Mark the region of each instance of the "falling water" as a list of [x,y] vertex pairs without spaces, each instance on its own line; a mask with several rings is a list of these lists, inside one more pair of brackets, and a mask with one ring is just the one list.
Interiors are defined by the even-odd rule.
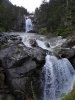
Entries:
[[71,64],[68,60],[68,59],[65,58],[61,59],[57,59],[57,57],[48,55],[46,57],[46,62],[43,68],[44,79],[43,81],[44,85],[43,100],[61,100],[60,97],[67,93],[72,89],[73,85],[72,86],[74,79],[74,74],[75,72]]
[[[62,97],[70,91],[72,90],[75,77],[75,70],[74,70],[72,65],[71,64],[68,59],[64,58],[60,59],[56,58],[58,57],[52,56],[48,54],[45,58],[46,59],[45,64],[42,71],[42,85],[43,89],[42,93],[43,91],[42,99],[40,100],[61,100],[61,96]],[[48,42],[50,45],[50,47],[47,47],[46,44],[47,40],[46,42],[45,39],[41,38],[41,35],[40,37],[35,35],[36,34],[25,34],[21,36],[23,41],[23,42],[27,47],[32,48],[30,43],[29,40],[32,39],[34,40],[35,39],[39,47],[41,47],[41,48],[46,50],[50,52],[50,51],[53,52],[54,48],[57,47],[61,46],[63,42],[67,40],[65,40],[60,38],[59,39],[57,38]]]
[[33,30],[33,27],[31,19],[28,17],[27,17],[25,22],[26,26],[26,32],[29,32]]

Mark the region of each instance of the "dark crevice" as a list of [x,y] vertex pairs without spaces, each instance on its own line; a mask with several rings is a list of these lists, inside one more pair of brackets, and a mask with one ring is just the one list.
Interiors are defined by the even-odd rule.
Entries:
[[23,65],[28,59],[29,61],[29,57],[25,57],[25,58],[19,60],[12,65],[18,67],[19,67]]
[[0,67],[2,67],[2,61],[0,59]]
[[70,58],[69,59],[69,60],[75,70],[75,56],[74,56]]

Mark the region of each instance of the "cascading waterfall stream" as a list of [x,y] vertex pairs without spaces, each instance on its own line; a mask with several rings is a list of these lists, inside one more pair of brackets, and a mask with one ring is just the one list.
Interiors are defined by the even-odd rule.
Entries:
[[60,97],[61,97],[65,94],[67,93],[72,89],[74,80],[74,76],[75,72],[71,64],[68,60],[69,59],[64,58],[62,59],[58,59],[54,56],[47,55],[46,58],[46,62],[43,68],[44,79],[43,83],[44,81],[44,87],[43,85],[44,89],[43,96],[43,100],[61,100]]
[[[53,55],[51,55],[47,54],[45,58],[45,64],[42,70],[42,83],[43,91],[42,89],[43,94],[42,92],[43,95],[41,96],[41,100],[61,100],[61,96],[62,97],[73,89],[73,84],[75,80],[75,69],[74,71],[73,67],[67,58],[58,59],[58,58]],[[50,47],[47,47],[46,44],[47,40],[46,42],[45,39],[42,38],[42,40],[40,35],[40,37],[34,34],[24,34],[24,37],[23,35],[21,36],[23,40],[23,42],[27,47],[32,48],[33,48],[30,43],[30,41],[29,43],[30,39],[34,39],[33,40],[35,39],[38,45],[38,47],[42,47],[41,48],[50,52],[53,54],[53,51],[55,47],[58,47],[62,45],[66,40],[59,37],[60,38],[54,38],[54,40],[48,42],[50,45]]]

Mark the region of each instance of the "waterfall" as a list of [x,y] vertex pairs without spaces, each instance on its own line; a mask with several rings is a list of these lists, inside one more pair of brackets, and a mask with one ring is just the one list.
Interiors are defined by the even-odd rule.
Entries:
[[28,17],[26,17],[26,22],[25,20],[26,27],[26,31],[27,33],[33,30],[33,27],[31,19]]
[[72,65],[71,64],[68,59],[65,58],[59,59],[57,57],[48,55],[46,57],[46,62],[43,68],[43,71],[42,71],[44,79],[43,77],[43,97],[42,95],[43,99],[44,100],[61,100],[60,97],[61,97],[65,94],[67,93],[72,89],[74,80],[74,76],[75,72]]
[[[75,69],[74,71],[73,67],[67,58],[63,58],[59,59],[53,55],[54,54],[53,51],[54,51],[56,47],[61,47],[61,45],[67,40],[60,37],[54,38],[48,41],[47,39],[40,35],[40,36],[30,33],[32,34],[27,34],[21,35],[23,42],[25,45],[26,46],[30,48],[33,48],[30,43],[30,41],[29,43],[30,39],[36,40],[36,42],[38,46],[39,47],[45,50],[48,50],[45,52],[52,52],[49,54],[52,54],[52,55],[47,54],[45,58],[45,65],[44,65],[42,70],[42,74],[41,77],[42,75],[41,85],[42,89],[41,89],[42,91],[41,100],[61,100],[61,96],[62,97],[73,89],[73,84],[75,80]],[[50,45],[49,48],[46,44],[48,43]]]

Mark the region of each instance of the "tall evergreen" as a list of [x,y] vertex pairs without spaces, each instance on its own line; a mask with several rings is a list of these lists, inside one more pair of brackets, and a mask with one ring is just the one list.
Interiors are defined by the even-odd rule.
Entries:
[[22,7],[18,7],[11,4],[12,3],[8,1],[10,0],[0,0],[0,31],[23,31],[23,27],[24,25],[23,24],[24,20],[23,16],[27,14],[28,14],[27,9],[26,9]]
[[73,27],[75,26],[75,0],[51,0],[48,2],[43,2],[43,3],[40,7],[40,8],[35,10],[35,16],[37,23],[38,28],[39,30],[42,29],[46,28],[48,32],[56,32],[58,30],[63,30],[61,31],[68,30]]

